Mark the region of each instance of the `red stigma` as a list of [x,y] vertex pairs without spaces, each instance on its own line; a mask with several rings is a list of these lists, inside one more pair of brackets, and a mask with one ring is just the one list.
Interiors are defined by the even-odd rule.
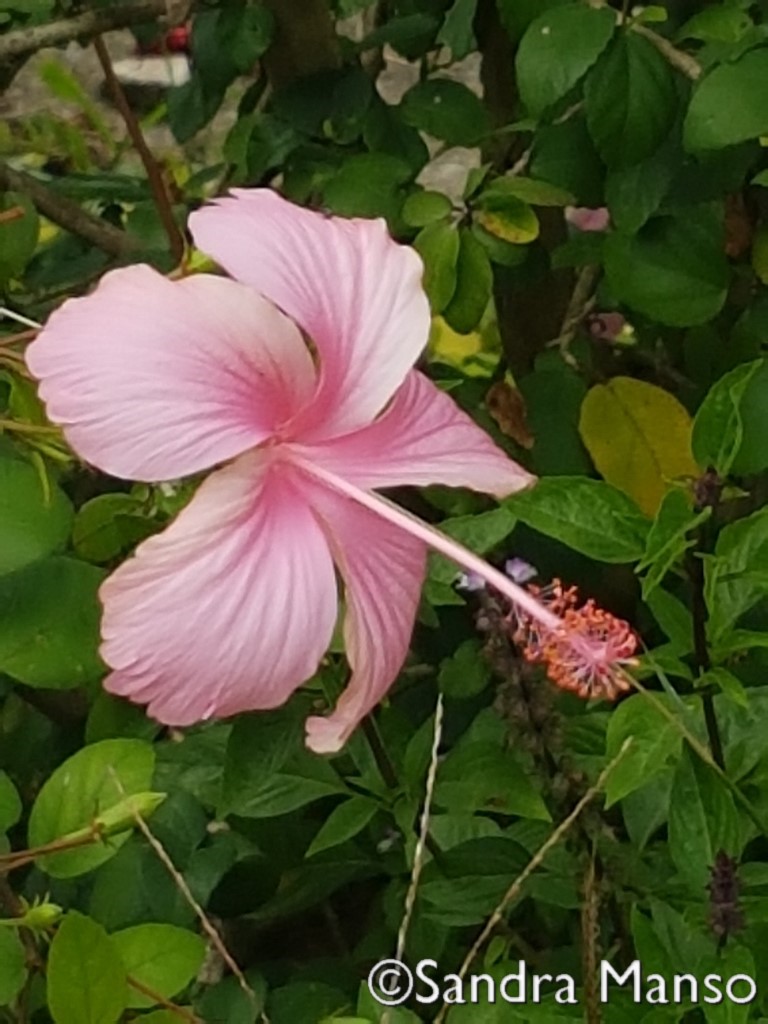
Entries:
[[612,701],[631,687],[621,670],[621,666],[637,664],[634,657],[638,644],[637,637],[627,622],[598,607],[592,598],[578,607],[578,590],[573,586],[565,588],[559,579],[554,579],[547,587],[528,585],[529,592],[560,619],[560,626],[553,628],[544,627],[525,612],[516,611],[513,639],[522,649],[522,654],[528,662],[545,666],[548,677],[560,688],[577,694],[584,699],[600,698]]

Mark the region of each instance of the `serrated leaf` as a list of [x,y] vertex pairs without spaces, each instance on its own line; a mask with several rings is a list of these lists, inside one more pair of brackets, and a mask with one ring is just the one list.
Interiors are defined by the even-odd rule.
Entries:
[[616,29],[616,18],[612,11],[604,7],[596,8],[574,3],[548,10],[530,24],[520,44],[516,59],[517,82],[522,101],[531,115],[538,117],[567,94],[576,85],[598,58],[607,45]]
[[708,519],[711,514],[711,508],[706,508],[697,513],[691,508],[690,500],[682,490],[674,488],[665,494],[648,535],[645,553],[635,570],[639,573],[648,570],[642,581],[642,595],[644,601],[660,585],[668,571],[682,558],[695,542],[690,536],[691,532]]
[[58,929],[50,948],[47,970],[47,991],[50,1011],[55,1024],[115,1024],[127,1006],[126,974],[117,948],[104,929],[94,921],[77,912],[70,911]]
[[[744,399],[753,379],[758,375],[768,383],[768,360],[757,360],[736,367],[714,384],[700,406],[693,423],[692,440],[693,453],[702,470],[711,466],[722,476],[727,476],[745,446]],[[763,446],[763,437],[759,429],[759,423],[755,423],[756,430],[751,430],[750,446]],[[766,384],[756,388],[757,407],[764,400]],[[753,461],[748,457],[747,464]]]
[[609,166],[627,166],[646,159],[659,147],[671,130],[677,112],[677,93],[672,72],[668,63],[648,40],[631,32],[621,34],[601,57],[588,76],[585,87],[586,118],[590,133],[598,151]]
[[378,806],[374,800],[361,796],[353,796],[333,810],[315,836],[307,851],[306,856],[310,857],[322,851],[341,844],[354,837],[365,828],[377,812]]
[[582,405],[579,428],[582,439],[599,471],[606,481],[628,494],[646,514],[654,516],[671,481],[697,474],[697,468],[691,454],[691,420],[687,411],[673,395],[655,385],[627,377],[615,377],[606,384],[595,385],[587,394]]
[[[608,723],[606,753],[609,760],[617,756],[627,738],[632,737],[632,745],[609,777],[606,789],[606,806],[609,807],[647,783],[649,779],[663,771],[670,762],[678,759],[682,745],[681,735],[674,725],[641,694],[635,694],[620,703],[612,713]],[[668,704],[669,698],[657,694],[655,699]]]
[[649,524],[636,505],[623,493],[607,483],[583,477],[558,476],[540,479],[533,488],[518,493],[506,500],[505,505],[518,518],[534,529],[558,540],[577,551],[601,561],[619,563],[634,562],[643,556]]

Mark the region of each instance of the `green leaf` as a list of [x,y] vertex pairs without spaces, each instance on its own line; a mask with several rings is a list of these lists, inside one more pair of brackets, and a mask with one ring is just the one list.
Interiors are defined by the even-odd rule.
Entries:
[[533,206],[554,207],[572,205],[575,201],[575,197],[569,191],[551,183],[533,178],[511,175],[494,178],[482,194],[486,197],[494,196],[515,197]]
[[605,268],[611,290],[620,301],[653,320],[669,326],[691,326],[707,322],[719,312],[725,301],[730,275],[724,248],[722,220],[712,211],[701,208],[686,213],[685,217],[661,217],[651,220],[636,234],[631,236],[618,232],[610,233],[605,243]]
[[0,621],[0,670],[29,686],[64,689],[82,685],[99,678],[104,669],[98,654],[100,610],[97,593],[104,576],[101,570],[76,560],[63,557],[52,557],[0,578],[0,607],[4,608]]
[[581,377],[561,361],[552,368],[542,367],[520,379],[519,387],[525,401],[528,425],[535,440],[531,454],[533,470],[541,476],[591,474],[592,466],[578,430],[580,412],[586,389]]
[[102,563],[110,561],[133,544],[153,533],[153,524],[145,517],[142,501],[133,495],[121,493],[99,495],[85,503],[77,512],[72,531],[72,542],[77,555],[87,561]]
[[50,948],[47,972],[47,991],[50,1011],[55,1024],[116,1024],[127,1005],[126,974],[116,945],[102,927],[92,920],[72,910],[59,927]]
[[361,796],[353,796],[338,806],[331,812],[322,826],[315,836],[307,851],[306,856],[310,857],[324,850],[337,846],[351,839],[364,829],[378,811],[378,804],[372,799]]
[[[606,789],[606,806],[609,807],[646,784],[649,780],[663,771],[670,762],[679,758],[682,742],[681,735],[674,725],[641,694],[635,694],[620,703],[610,718],[607,732],[606,753],[609,760],[617,756],[627,738],[632,737],[633,741],[628,751],[610,775]],[[669,697],[657,694],[656,700],[669,704]]]
[[19,210],[21,215],[11,220],[0,220],[0,288],[10,279],[15,278],[22,273],[35,251],[37,244],[40,224],[36,208],[29,197],[15,192],[5,192],[0,195],[0,214],[12,210]]
[[533,785],[529,777],[510,751],[492,748],[486,741],[462,743],[451,752],[439,767],[434,798],[435,805],[454,812],[493,811],[538,820],[550,821],[550,817],[541,795]]
[[648,570],[642,581],[642,594],[644,601],[661,584],[668,571],[679,562],[695,542],[690,533],[708,519],[712,509],[706,508],[697,513],[692,510],[689,499],[681,489],[673,488],[664,497],[647,537],[646,548],[642,559],[635,569],[639,573]]
[[15,571],[64,547],[71,527],[73,514],[70,502],[56,483],[49,483],[46,489],[38,471],[29,463],[16,458],[0,456],[0,576]]
[[459,334],[468,334],[477,327],[491,299],[493,275],[489,258],[483,246],[475,237],[471,230],[462,227],[459,231],[459,250],[456,268],[456,288],[450,301],[443,311],[444,320]]
[[27,975],[25,950],[16,932],[10,929],[0,927],[0,1006],[7,1006],[13,1001],[24,985]]
[[570,0],[497,0],[499,15],[503,25],[512,40],[516,42],[521,38],[533,20],[544,12],[563,5]]
[[0,835],[6,832],[19,821],[22,811],[22,803],[17,789],[5,771],[0,770]]
[[407,198],[401,211],[403,220],[410,227],[424,227],[449,216],[452,210],[451,200],[445,195],[439,192],[429,191],[420,191],[414,193]]
[[612,11],[605,7],[595,8],[575,3],[547,10],[530,24],[520,44],[516,59],[517,82],[522,102],[533,117],[538,117],[567,94],[581,79],[596,61],[612,37],[616,27],[616,18]]
[[677,36],[679,40],[693,39],[705,42],[737,43],[753,26],[753,22],[747,13],[734,4],[721,3],[697,12],[678,30]]
[[605,200],[610,211],[612,223],[619,231],[629,234],[637,232],[660,207],[671,186],[677,167],[677,152],[670,152],[670,147],[662,146],[658,151],[648,158],[630,166],[613,168],[608,174],[605,189]]
[[465,699],[476,696],[487,686],[491,677],[491,668],[479,641],[475,639],[469,639],[460,644],[452,656],[443,660],[440,664],[438,676],[438,684],[442,693],[451,698],[458,699]]
[[[126,797],[150,790],[155,760],[151,744],[131,739],[106,740],[83,748],[60,765],[43,786],[32,808],[29,824],[29,847],[39,847],[89,827],[97,816],[122,803]],[[109,841],[49,855],[40,860],[40,867],[55,878],[70,878],[94,869],[111,858],[131,833],[111,837]]]
[[476,146],[491,129],[490,115],[481,100],[466,85],[446,79],[430,79],[413,86],[405,95],[401,104],[402,117],[406,123],[453,146]]
[[697,684],[701,687],[713,684],[719,687],[722,693],[738,706],[748,710],[750,703],[748,692],[734,673],[721,666],[710,669],[699,677]]
[[[762,412],[768,385],[768,360],[758,360],[738,366],[715,383],[700,406],[693,423],[692,444],[693,454],[702,469],[712,466],[721,476],[728,476],[737,461],[742,462],[741,453],[746,448],[744,463],[760,463],[765,433],[761,435],[759,419]],[[756,377],[758,382],[754,392],[758,402],[745,403],[745,397]],[[745,412],[750,414],[750,437],[745,434]]]
[[517,493],[505,501],[505,505],[518,518],[529,526],[592,558],[606,562],[623,563],[636,561],[643,556],[649,523],[634,503],[620,491],[606,483],[582,477],[560,476],[540,479],[532,489]]
[[563,123],[541,128],[535,133],[529,172],[538,179],[547,181],[571,193],[577,199],[577,205],[596,207],[604,205],[603,184],[605,169],[588,131],[584,117],[574,116]]
[[709,610],[708,631],[712,642],[719,644],[741,616],[766,596],[764,581],[753,579],[747,574],[768,571],[768,508],[764,508],[749,516],[727,525],[721,530],[715,548],[714,556],[705,561],[706,597]]
[[386,154],[368,153],[349,157],[326,185],[323,192],[325,202],[329,209],[342,216],[353,217],[384,217],[392,220],[399,212],[401,206],[400,187],[412,177],[409,165],[397,157]]
[[474,34],[473,26],[478,0],[454,0],[453,4],[446,14],[445,19],[436,40],[439,45],[446,46],[451,52],[452,59],[456,61],[464,59],[477,46]]
[[668,829],[669,852],[675,867],[688,884],[692,892],[699,893],[705,890],[717,852],[723,850],[731,856],[741,854],[739,817],[731,795],[713,771],[701,763],[686,749],[676,766],[670,801]]
[[[206,945],[202,937],[186,929],[167,924],[151,923],[135,926],[115,933],[112,938],[128,975],[165,999],[171,999],[184,989],[196,978],[205,957]],[[131,987],[128,994],[127,1007],[143,1009],[157,1005],[158,1000],[150,998]]]
[[598,151],[609,166],[627,166],[646,159],[659,147],[671,130],[677,112],[677,93],[672,72],[668,63],[648,40],[632,32],[622,34],[603,55],[588,76],[585,87],[585,97],[587,124]]
[[768,133],[768,48],[758,48],[748,52],[737,61],[721,63],[705,76],[693,94],[684,123],[684,144],[689,151],[724,148]]
[[[480,555],[485,555],[509,536],[513,529],[517,520],[508,508],[501,506],[496,509],[476,515],[461,516],[443,520],[440,524],[440,530]],[[432,580],[450,585],[456,578],[459,572],[456,564],[439,555],[429,554],[429,576]]]
[[424,288],[429,298],[432,311],[436,314],[442,312],[451,300],[456,289],[460,239],[458,230],[448,222],[438,221],[425,226],[414,241],[414,247],[424,261]]

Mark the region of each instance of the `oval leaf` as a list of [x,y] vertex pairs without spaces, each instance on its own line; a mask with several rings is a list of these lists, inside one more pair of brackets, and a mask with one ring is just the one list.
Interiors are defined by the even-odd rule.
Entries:
[[583,4],[570,4],[545,12],[531,23],[522,40],[516,58],[517,81],[522,101],[531,115],[537,117],[563,97],[574,87],[598,58],[610,40],[616,28],[615,14],[606,7],[593,8]]
[[768,49],[760,48],[748,52],[736,62],[725,62],[717,66],[703,79],[693,95],[684,124],[684,143],[688,150],[701,150],[727,147],[768,133]]
[[518,518],[529,526],[592,558],[609,563],[625,563],[639,560],[643,555],[649,524],[635,505],[625,494],[604,482],[582,477],[559,476],[540,479],[534,488],[518,493],[504,503]]
[[[116,739],[103,741],[84,748],[61,764],[44,785],[33,806],[29,823],[29,845],[35,848],[88,827],[99,814],[119,804],[128,796],[150,790],[155,758],[152,746],[140,740]],[[52,876],[60,878],[72,877],[93,869],[111,858],[130,833],[111,837],[108,844],[101,843],[47,856],[40,861],[42,867]]]
[[582,405],[579,428],[582,439],[604,479],[629,495],[646,514],[655,515],[670,482],[680,477],[697,475],[697,468],[691,454],[691,419],[687,411],[673,395],[654,385],[626,377],[615,377],[607,383],[594,386],[587,394]]
[[73,513],[71,504],[59,487],[52,482],[45,486],[38,471],[30,463],[10,457],[1,457],[0,462],[0,575],[12,572],[63,548],[71,528]]
[[76,912],[70,912],[59,927],[50,948],[47,975],[47,990],[50,1011],[55,1024],[115,1024],[126,1008],[126,974],[117,948],[104,929],[94,921]]
[[[194,980],[204,960],[206,949],[205,941],[198,935],[186,929],[167,924],[150,923],[135,926],[116,933],[112,937],[128,976],[167,1000],[174,997]],[[157,1001],[130,987],[127,1005],[131,1008],[148,1008],[156,1005]]]

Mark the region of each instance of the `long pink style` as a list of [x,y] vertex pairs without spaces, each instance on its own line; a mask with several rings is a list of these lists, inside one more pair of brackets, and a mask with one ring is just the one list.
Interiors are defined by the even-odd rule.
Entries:
[[158,482],[213,469],[189,504],[164,531],[143,543],[103,584],[102,654],[111,671],[104,683],[108,691],[148,705],[149,714],[174,726],[280,705],[315,672],[329,645],[338,615],[337,573],[344,587],[344,639],[352,677],[334,709],[307,721],[307,743],[315,752],[335,752],[392,686],[407,655],[430,546],[481,577],[511,602],[529,657],[568,668],[570,680],[610,679],[627,652],[599,617],[561,615],[460,545],[376,493],[381,488],[438,484],[471,488],[501,498],[534,482],[443,392],[414,367],[429,335],[430,311],[421,285],[422,265],[413,250],[393,243],[382,221],[338,220],[295,206],[268,190],[240,190],[191,215],[190,227],[197,245],[217,261],[230,278],[200,274],[173,283],[143,264],[108,273],[90,296],[64,302],[28,349],[27,360],[51,416],[83,459],[116,478]]

